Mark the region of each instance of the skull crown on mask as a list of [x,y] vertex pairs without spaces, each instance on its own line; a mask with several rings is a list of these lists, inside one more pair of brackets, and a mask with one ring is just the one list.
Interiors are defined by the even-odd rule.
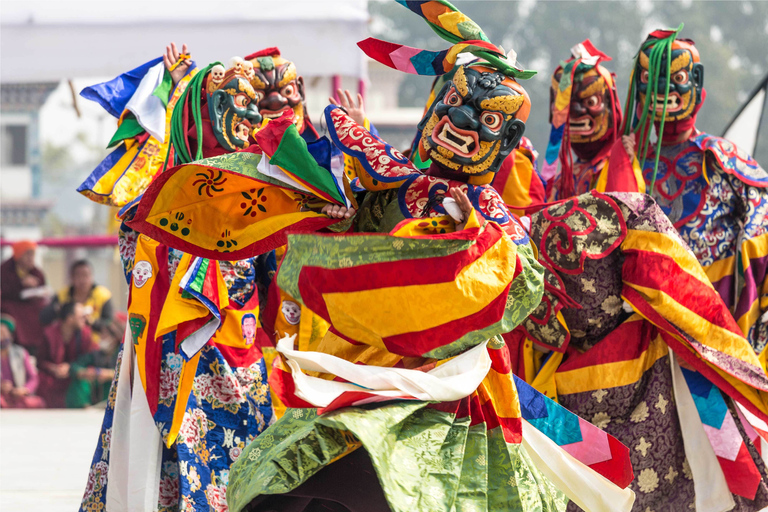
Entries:
[[228,151],[235,151],[246,148],[250,145],[249,138],[252,126],[260,123],[262,119],[257,106],[257,96],[248,78],[248,72],[249,68],[245,60],[239,57],[233,57],[230,61],[230,68],[225,70],[222,65],[217,65],[212,68],[207,79],[208,111],[214,135],[218,143]]

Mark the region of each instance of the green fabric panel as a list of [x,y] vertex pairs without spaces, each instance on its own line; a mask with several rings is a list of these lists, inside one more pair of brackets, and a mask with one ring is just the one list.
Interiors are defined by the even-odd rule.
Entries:
[[501,426],[487,432],[488,474],[488,510],[512,510],[554,512],[564,512],[569,499],[551,483],[536,467],[521,444],[508,444],[504,438]]
[[145,132],[144,128],[140,125],[135,117],[132,113],[129,113],[124,116],[122,121],[112,138],[109,142],[107,147],[112,148],[124,140],[132,138]]
[[487,38],[484,34],[480,27],[473,21],[469,20],[469,21],[460,22],[457,25],[459,32],[464,40],[487,40]]
[[187,288],[190,288],[197,293],[202,294],[203,286],[209,265],[210,265],[210,260],[206,259],[203,259],[199,268],[194,278],[191,282],[188,282]]
[[263,494],[278,494],[287,492],[297,487],[335,459],[351,449],[354,440],[349,433],[324,425],[317,421],[317,413],[315,409],[287,409],[284,415],[249,444],[235,463],[231,466],[227,496],[228,505],[232,512],[240,512],[256,497]]
[[449,413],[428,408],[424,402],[400,402],[369,410],[358,408],[347,408],[317,419],[324,424],[351,431],[362,442],[371,459],[392,512],[421,512],[441,510],[449,510],[458,487],[469,418],[463,418],[454,426],[455,415]]
[[160,99],[164,107],[167,107],[174,84],[170,73],[167,68],[164,71],[163,79],[159,85],[154,89],[152,95]]
[[487,433],[485,424],[470,426],[467,432],[463,459],[461,469],[462,477],[454,504],[454,510],[483,510],[488,500],[488,486],[486,469],[488,457],[486,437]]
[[[386,229],[397,217],[392,211],[396,209],[399,213],[398,198],[398,189],[390,189],[382,191],[367,192],[355,217],[355,231],[369,233],[388,233],[391,229]],[[400,211],[399,218],[404,219]],[[388,220],[383,220],[386,216]]]
[[289,185],[272,177],[265,175],[258,171],[257,167],[261,160],[262,155],[248,152],[238,152],[227,154],[195,161],[194,165],[198,165],[202,167],[227,170],[233,172],[256,179],[263,182],[300,193],[306,194],[307,193],[295,187]]
[[500,427],[488,432],[484,423],[470,427],[470,417],[456,418],[454,414],[429,408],[425,402],[401,401],[374,408],[349,407],[318,417],[315,410],[288,409],[282,418],[253,441],[231,468],[227,499],[232,512],[240,511],[259,495],[284,493],[294,489],[348,450],[355,439],[361,442],[372,462],[388,504],[393,512],[478,511],[563,512],[568,499],[542,475],[519,444],[507,444]]
[[270,163],[276,165],[301,178],[315,187],[327,193],[342,204],[345,204],[345,199],[338,189],[335,181],[330,172],[318,164],[309,152],[306,141],[302,138],[295,126],[291,125],[286,129],[278,147],[270,159]]

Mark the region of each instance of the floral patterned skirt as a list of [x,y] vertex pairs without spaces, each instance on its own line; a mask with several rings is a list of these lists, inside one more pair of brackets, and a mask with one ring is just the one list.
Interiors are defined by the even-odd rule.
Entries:
[[[189,511],[228,511],[225,497],[230,465],[239,458],[247,444],[263,431],[272,420],[272,411],[267,382],[267,374],[263,359],[246,368],[231,368],[215,345],[209,344],[202,349],[192,392],[188,399],[186,411],[177,441],[171,448],[163,446],[161,466],[158,510],[162,512]],[[117,383],[120,377],[118,371],[112,384],[101,432],[80,511],[105,511],[107,497],[110,441],[114,414]],[[160,403],[155,418],[157,426],[165,437],[173,405],[168,399],[168,391],[176,389],[173,379],[178,379],[178,354],[168,350],[162,364]],[[119,371],[122,356],[122,350],[117,365]]]

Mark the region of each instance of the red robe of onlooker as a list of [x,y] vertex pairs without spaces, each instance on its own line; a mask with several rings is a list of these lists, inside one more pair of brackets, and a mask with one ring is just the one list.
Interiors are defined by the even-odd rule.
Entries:
[[93,340],[91,331],[87,324],[84,310],[81,304],[68,303],[63,306],[60,312],[60,319],[45,329],[44,343],[40,347],[38,358],[38,364],[40,371],[40,381],[39,394],[45,401],[49,408],[64,408],[66,404],[66,397],[70,382],[70,364],[84,354],[97,350],[98,346]]
[[0,323],[0,408],[15,408],[28,409],[45,407],[43,400],[35,394],[39,383],[38,372],[33,360],[25,349],[13,342],[13,335],[16,327],[13,319],[6,315],[1,315]]
[[41,310],[46,306],[47,299],[38,295],[30,298],[21,296],[34,291],[43,291],[46,282],[44,274],[34,264],[34,253],[36,246],[35,242],[24,241],[13,244],[14,256],[0,265],[0,311],[9,315],[16,320],[16,339],[18,344],[26,348],[34,355],[43,340],[43,329],[39,319]]

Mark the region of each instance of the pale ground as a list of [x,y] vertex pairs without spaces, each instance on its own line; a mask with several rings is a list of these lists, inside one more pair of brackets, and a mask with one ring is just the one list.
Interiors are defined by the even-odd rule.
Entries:
[[86,483],[91,460],[93,456],[103,416],[104,410],[60,410],[18,411],[3,409],[0,413],[0,512],[77,512]]

